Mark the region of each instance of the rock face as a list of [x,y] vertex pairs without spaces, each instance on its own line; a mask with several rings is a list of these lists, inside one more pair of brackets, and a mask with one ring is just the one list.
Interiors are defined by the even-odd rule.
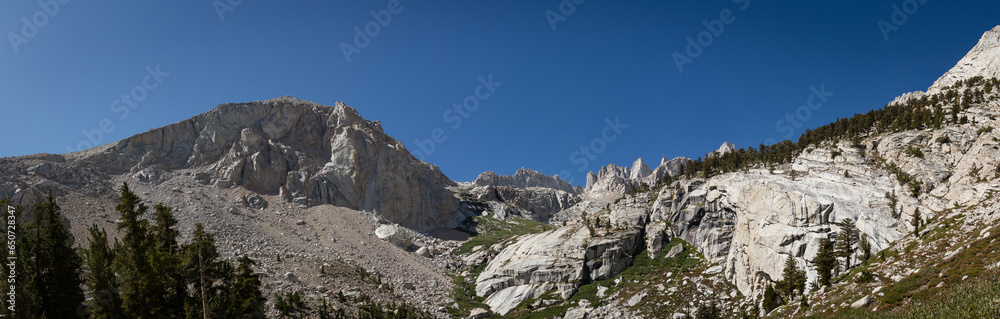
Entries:
[[469,192],[476,198],[487,201],[495,201],[504,202],[528,212],[521,217],[544,222],[548,222],[552,215],[572,206],[579,202],[579,197],[572,193],[550,188],[537,187],[517,188],[502,186],[483,186],[474,188]]
[[384,133],[380,123],[363,119],[356,110],[342,103],[332,107],[288,97],[259,102],[223,104],[208,112],[174,124],[159,128],[99,147],[63,156],[54,156],[34,169],[34,174],[52,177],[50,181],[70,186],[82,182],[72,176],[82,176],[106,183],[108,175],[131,174],[138,180],[155,183],[163,175],[185,169],[200,183],[226,188],[240,186],[260,194],[279,195],[303,207],[326,204],[377,212],[393,222],[422,231],[440,227],[454,227],[465,217],[457,210],[457,201],[446,187],[454,184],[436,166],[417,160],[401,143]]
[[536,171],[524,168],[520,168],[514,175],[499,175],[491,171],[481,173],[473,183],[476,186],[500,186],[514,188],[529,188],[533,187],[555,189],[572,194],[578,193],[568,182],[556,176],[548,176]]
[[586,227],[575,225],[523,237],[501,251],[492,260],[476,280],[476,294],[487,298],[485,302],[494,312],[504,315],[524,300],[535,298],[553,289],[557,290],[564,299],[568,299],[583,282],[606,279],[626,269],[631,263],[632,257],[640,245],[641,233],[637,231],[620,232],[603,236],[592,237]]
[[987,31],[981,38],[976,46],[971,49],[954,67],[933,83],[926,93],[931,94],[935,94],[952,85],[958,80],[967,79],[976,76],[982,76],[988,79],[994,77],[1000,78],[1000,26],[996,26],[991,30]]

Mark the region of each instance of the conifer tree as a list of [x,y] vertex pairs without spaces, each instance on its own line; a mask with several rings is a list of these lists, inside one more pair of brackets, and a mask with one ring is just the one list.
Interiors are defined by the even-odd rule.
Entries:
[[177,309],[183,309],[184,301],[187,296],[186,283],[183,274],[180,251],[177,242],[178,232],[174,228],[177,222],[172,213],[172,208],[157,203],[154,207],[153,218],[153,224],[149,234],[152,241],[152,249],[149,255],[151,262],[152,279],[155,286],[154,297],[162,301],[153,306],[151,313],[158,318],[178,318],[182,315]]
[[88,248],[84,250],[85,280],[86,285],[92,297],[87,304],[87,309],[90,314],[90,318],[99,319],[111,319],[126,318],[121,309],[122,302],[119,291],[119,286],[114,269],[115,252],[109,244],[107,232],[93,224],[89,229],[91,239]]
[[914,228],[914,229],[913,233],[914,237],[919,237],[919,231],[922,223],[921,216],[919,209],[915,209],[914,212],[914,216],[911,222],[911,224]]
[[819,284],[829,286],[833,275],[833,271],[837,266],[837,262],[834,247],[834,242],[826,238],[822,238],[819,244],[820,245],[817,256],[814,259],[819,277]]
[[784,266],[782,279],[776,283],[776,289],[790,301],[796,292],[800,294],[805,292],[805,286],[807,278],[805,271],[798,268],[793,257],[789,254]]
[[842,229],[837,239],[836,251],[836,255],[845,259],[844,268],[846,270],[850,269],[852,264],[851,261],[852,256],[857,248],[856,246],[858,241],[859,231],[855,225],[853,219],[848,218],[843,220],[843,221],[840,225]]
[[18,249],[18,259],[22,262],[23,282],[18,288],[23,292],[17,303],[17,316],[24,318],[76,318],[81,316],[77,312],[84,300],[80,277],[81,260],[73,247],[74,240],[67,226],[63,224],[61,210],[50,193],[45,202],[36,202],[31,212],[31,216],[21,231],[21,238]]
[[233,299],[235,308],[233,312],[245,317],[256,318],[263,318],[265,311],[264,303],[265,299],[261,291],[261,286],[260,275],[255,272],[252,268],[257,262],[245,255],[238,259],[238,265],[235,272],[234,285],[232,290],[234,294],[232,298]]
[[768,285],[763,295],[762,307],[766,313],[770,313],[774,309],[782,305],[779,293],[776,291],[772,285]]
[[184,250],[184,269],[187,283],[194,288],[186,302],[185,308],[189,311],[189,317],[195,317],[200,318],[212,315],[222,310],[219,304],[220,298],[224,298],[226,289],[221,281],[226,277],[226,268],[223,261],[219,261],[219,255],[214,242],[214,235],[206,231],[203,225],[199,223],[195,225],[192,241]]
[[142,203],[141,199],[130,190],[126,182],[120,189],[121,199],[115,210],[120,214],[120,221],[117,225],[118,230],[123,233],[121,242],[115,245],[115,269],[119,279],[123,311],[128,318],[154,318],[153,307],[160,301],[157,287],[163,283],[157,280],[157,274],[151,269],[149,256],[152,248],[149,232],[149,222],[141,218],[149,208]]

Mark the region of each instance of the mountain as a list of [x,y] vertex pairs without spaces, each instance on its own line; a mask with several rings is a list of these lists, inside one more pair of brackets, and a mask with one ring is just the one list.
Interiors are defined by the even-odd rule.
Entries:
[[986,78],[1000,77],[1000,58],[997,54],[1000,50],[1000,26],[997,26],[983,34],[978,43],[951,69],[934,82],[926,92],[929,94],[935,94],[952,85],[959,80],[967,79],[978,76]]
[[[114,189],[125,182],[149,204],[161,202],[176,209],[179,233],[188,233],[199,222],[215,234],[224,258],[247,255],[258,261],[266,296],[303,290],[314,316],[322,303],[359,311],[369,302],[413,304],[432,317],[489,317],[493,315],[575,318],[684,318],[716,312],[725,317],[997,317],[1000,283],[1000,130],[1000,31],[999,25],[925,92],[905,93],[885,108],[819,127],[795,143],[787,142],[758,149],[741,149],[727,142],[698,160],[663,157],[655,170],[639,157],[629,168],[611,163],[588,175],[586,188],[575,188],[559,178],[522,168],[509,177],[485,171],[472,183],[453,183],[434,165],[415,159],[401,143],[384,133],[379,122],[367,120],[342,102],[330,107],[289,97],[256,102],[223,104],[203,114],[109,144],[70,154],[40,154],[0,159],[0,195],[27,207],[51,191],[63,209],[79,246],[91,224],[117,235]],[[800,289],[787,282],[786,268],[800,271],[805,281]],[[836,254],[825,256],[828,241],[839,243]],[[832,260],[829,286],[821,283]]]
[[[753,160],[754,154],[726,143],[699,162],[683,159],[664,178],[645,180],[641,159],[631,168],[611,164],[589,175],[583,201],[551,217],[555,229],[518,237],[509,242],[479,248],[493,255],[485,260],[475,253],[465,260],[473,267],[485,266],[481,272],[470,274],[476,284],[474,292],[495,313],[520,316],[541,308],[575,318],[688,317],[700,312],[710,299],[726,317],[765,315],[761,301],[768,287],[781,286],[786,261],[803,272],[809,284],[802,297],[783,296],[796,301],[774,311],[774,317],[794,317],[856,311],[853,316],[876,316],[869,311],[882,309],[922,314],[929,295],[968,296],[969,285],[987,285],[992,292],[982,292],[984,300],[1000,296],[990,279],[959,285],[974,273],[994,274],[1000,269],[1000,254],[996,250],[1000,203],[993,195],[1000,192],[1000,146],[994,127],[1000,127],[1000,81],[995,78],[1000,70],[999,26],[987,32],[970,52],[927,91],[902,96],[877,120],[897,122],[886,130],[862,117],[825,128],[856,135],[825,137],[814,142],[785,145],[790,153],[772,152]],[[833,287],[819,287],[822,240],[841,241],[847,229],[856,229],[867,250],[856,249],[835,259],[839,274]],[[952,316],[970,316],[974,310],[934,312]],[[873,128],[850,131],[846,123],[866,123]],[[995,316],[1000,310],[986,307],[980,310]],[[745,165],[730,169],[740,159]],[[671,167],[665,157],[661,167]]]
[[342,103],[330,107],[289,97],[284,97],[261,102],[223,104],[210,111],[186,120],[92,149],[70,154],[27,157],[32,163],[19,163],[19,158],[8,159],[17,169],[8,176],[36,176],[26,181],[4,180],[5,189],[0,188],[0,197],[13,195],[16,203],[28,204],[19,197],[19,184],[43,183],[32,188],[39,190],[89,188],[106,189],[113,186],[100,182],[110,175],[130,175],[141,181],[159,182],[174,174],[183,173],[199,183],[222,188],[241,187],[258,194],[275,195],[303,207],[325,204],[375,212],[393,222],[421,231],[455,226],[466,217],[458,212],[457,201],[445,187],[455,185],[436,166],[416,160],[400,142],[385,134],[380,123],[363,119],[356,110]]
[[559,190],[569,193],[576,193],[577,191],[566,181],[557,176],[548,176],[536,171],[524,168],[522,168],[516,171],[514,175],[507,176],[499,175],[491,171],[481,173],[472,183],[476,186],[502,186],[518,188],[535,187],[541,187]]

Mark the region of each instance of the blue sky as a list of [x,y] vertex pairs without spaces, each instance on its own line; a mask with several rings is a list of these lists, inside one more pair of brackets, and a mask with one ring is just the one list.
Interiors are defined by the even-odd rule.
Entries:
[[[378,1],[105,1],[6,1],[0,5],[0,29],[8,40],[0,44],[0,118],[4,119],[0,156],[67,152],[94,140],[107,143],[200,114],[222,103],[262,100],[289,95],[329,105],[341,100],[358,109],[365,118],[382,121],[384,129],[425,160],[439,166],[453,180],[470,181],[485,169],[508,175],[525,166],[582,184],[586,172],[611,162],[629,166],[639,156],[656,166],[661,155],[698,157],[728,140],[741,148],[792,134],[794,140],[806,128],[879,107],[904,92],[924,89],[951,67],[991,28],[999,23],[1000,1],[885,1],[597,1],[473,1],[454,3],[426,0]],[[816,87],[829,95],[819,108],[800,111]],[[678,54],[690,59],[681,73],[674,60]],[[880,29],[880,19],[893,26],[886,39]],[[359,48],[346,59],[343,44]],[[785,116],[798,116],[794,128]],[[369,34],[358,38],[354,27]],[[700,45],[690,47],[688,37]]]

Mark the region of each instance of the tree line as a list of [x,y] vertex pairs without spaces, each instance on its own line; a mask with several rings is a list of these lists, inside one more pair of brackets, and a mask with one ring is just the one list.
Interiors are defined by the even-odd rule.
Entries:
[[757,147],[740,148],[725,154],[709,154],[688,162],[681,174],[687,177],[709,177],[719,174],[744,170],[755,165],[772,166],[790,161],[803,150],[826,141],[842,139],[851,141],[855,147],[865,149],[860,140],[868,134],[930,128],[938,129],[947,124],[965,124],[970,120],[960,113],[972,104],[986,102],[986,94],[991,94],[995,87],[1000,87],[1000,81],[996,78],[985,79],[981,75],[965,80],[960,80],[943,92],[909,100],[904,103],[891,103],[882,108],[856,114],[848,118],[839,118],[834,122],[812,129],[808,129],[801,134],[797,142],[786,140],[770,145],[761,144]]
[[[116,227],[122,238],[113,240],[105,230],[93,225],[89,228],[90,243],[80,248],[74,248],[75,241],[67,226],[63,223],[61,210],[50,193],[46,200],[34,204],[27,217],[20,207],[13,209],[5,219],[8,227],[8,243],[0,255],[5,264],[3,274],[8,283],[0,316],[18,318],[264,318],[266,300],[261,291],[260,275],[253,270],[254,260],[245,255],[234,261],[223,258],[216,247],[214,235],[199,224],[195,225],[190,244],[178,243],[177,221],[170,207],[157,203],[148,219],[149,207],[124,184],[120,188],[121,199],[114,210],[121,215]],[[9,207],[9,199],[0,200],[0,207]]]

